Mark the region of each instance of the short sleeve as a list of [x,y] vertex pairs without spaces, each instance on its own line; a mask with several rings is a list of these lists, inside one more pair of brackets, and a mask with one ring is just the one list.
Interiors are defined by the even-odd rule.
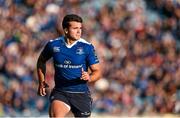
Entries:
[[99,63],[99,59],[98,58],[95,50],[93,45],[91,43],[89,50],[88,57],[87,55],[87,60],[88,66],[98,63]]
[[52,56],[52,47],[50,42],[48,42],[45,46],[41,53],[41,54],[45,60],[47,60],[51,58]]

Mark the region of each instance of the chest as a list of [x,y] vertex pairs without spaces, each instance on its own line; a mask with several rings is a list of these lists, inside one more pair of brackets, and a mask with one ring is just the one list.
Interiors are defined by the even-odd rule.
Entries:
[[69,64],[74,65],[81,64],[85,62],[87,53],[84,47],[79,46],[75,46],[70,48],[67,48],[66,46],[63,46],[59,47],[53,47],[53,59],[55,63],[60,64]]

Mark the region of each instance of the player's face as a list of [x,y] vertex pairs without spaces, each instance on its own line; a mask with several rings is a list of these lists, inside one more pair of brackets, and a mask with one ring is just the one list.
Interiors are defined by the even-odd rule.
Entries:
[[74,21],[70,21],[72,22],[69,22],[69,27],[67,32],[69,32],[67,34],[68,38],[73,39],[71,40],[76,40],[80,39],[82,31],[82,23]]

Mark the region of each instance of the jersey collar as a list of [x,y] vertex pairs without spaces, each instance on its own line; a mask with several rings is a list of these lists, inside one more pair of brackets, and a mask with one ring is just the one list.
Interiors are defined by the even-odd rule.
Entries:
[[76,40],[75,42],[70,45],[68,45],[65,41],[65,37],[63,37],[63,41],[65,44],[67,48],[71,48],[81,39]]

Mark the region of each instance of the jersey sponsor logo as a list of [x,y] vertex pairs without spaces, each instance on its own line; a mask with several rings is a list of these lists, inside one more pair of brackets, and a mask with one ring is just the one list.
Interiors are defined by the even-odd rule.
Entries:
[[56,67],[63,68],[73,69],[82,68],[82,64],[80,65],[76,65],[64,64],[55,64]]
[[57,46],[53,47],[53,52],[60,52],[60,47],[55,47]]
[[69,60],[65,60],[64,63],[67,64],[71,64],[71,61]]
[[78,47],[76,51],[76,55],[77,54],[81,55],[84,54],[84,51],[82,47]]

